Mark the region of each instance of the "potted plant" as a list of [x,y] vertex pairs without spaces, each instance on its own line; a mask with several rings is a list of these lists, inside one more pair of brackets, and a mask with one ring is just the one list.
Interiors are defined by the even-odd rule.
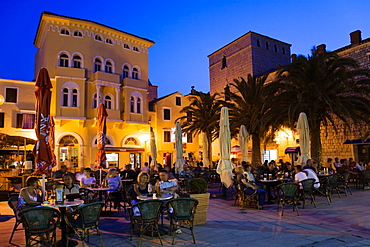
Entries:
[[207,213],[210,195],[210,193],[207,193],[208,185],[207,181],[202,178],[195,178],[190,181],[190,197],[193,198],[197,199],[199,203],[197,207],[195,216],[194,217],[194,225],[202,224],[206,224]]

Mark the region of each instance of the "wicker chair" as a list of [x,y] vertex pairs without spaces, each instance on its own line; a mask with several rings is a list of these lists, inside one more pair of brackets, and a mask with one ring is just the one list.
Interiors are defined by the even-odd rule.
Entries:
[[336,173],[332,174],[328,176],[328,180],[330,192],[331,195],[333,191],[335,189],[339,197],[340,198],[341,198],[339,185],[338,184],[339,177],[339,173]]
[[8,200],[8,204],[9,206],[13,211],[15,218],[15,222],[12,233],[11,234],[9,241],[9,243],[11,243],[13,236],[15,232],[16,231],[20,230],[24,230],[23,225],[22,228],[18,229],[18,227],[22,222],[20,217],[19,214],[20,211],[18,209],[18,196],[13,196]]
[[338,187],[343,189],[345,193],[346,197],[348,195],[347,193],[347,189],[352,196],[352,192],[349,186],[349,181],[351,173],[349,172],[345,172],[347,173],[344,173],[338,181]]
[[[131,228],[131,232],[130,241],[132,240],[133,230],[136,228],[140,235],[140,239],[139,246],[143,245],[142,244],[142,235],[144,231],[150,229],[153,238],[153,232],[157,232],[161,245],[163,245],[158,226],[158,216],[159,216],[162,204],[162,201],[155,199],[151,200],[141,201],[133,205],[130,211]],[[133,210],[136,206],[141,214],[135,217]]]
[[[89,242],[90,231],[95,229],[96,233],[95,235],[99,236],[102,247],[104,245],[98,225],[100,214],[104,205],[104,202],[94,202],[77,208],[75,211],[70,214],[66,214],[64,217],[66,223],[69,228],[73,230],[78,237],[82,240],[82,246],[84,246],[84,241],[87,236],[87,242]],[[68,247],[68,241],[67,242],[67,247]]]
[[278,199],[277,211],[279,211],[279,204],[283,205],[282,206],[282,212],[281,216],[283,216],[285,205],[289,205],[293,206],[293,211],[297,211],[296,212],[299,217],[298,207],[297,206],[299,185],[297,183],[293,183],[289,182],[290,183],[286,183],[278,185],[277,189],[279,198]]
[[313,204],[315,208],[316,207],[315,198],[313,193],[314,189],[315,179],[311,178],[309,179],[307,179],[300,181],[300,184],[302,184],[302,190],[300,190],[301,194],[302,195],[300,195],[303,202],[303,208],[305,208],[305,202],[306,196],[310,196],[311,200],[311,204]]
[[[60,214],[58,210],[50,207],[36,207],[23,210],[19,212],[23,225],[25,229],[26,241],[26,246],[28,247],[38,243],[44,244],[46,240],[48,246],[56,246],[56,229],[59,224],[60,220]],[[33,244],[31,243],[36,242]]]
[[254,206],[258,209],[260,209],[258,201],[258,195],[256,194],[257,190],[252,194],[246,194],[244,191],[244,185],[240,182],[236,180],[232,180],[234,181],[234,186],[236,189],[236,195],[234,203],[235,205],[238,200],[240,209],[244,209],[245,206]]
[[319,188],[315,188],[314,186],[314,192],[316,192],[321,195],[326,197],[329,206],[332,201],[331,198],[331,191],[329,181],[329,176],[325,176],[327,177],[320,178],[320,186]]
[[80,195],[82,200],[84,200],[84,204],[87,204],[95,202],[97,197],[97,194],[93,191],[89,189],[85,188],[80,188],[79,191]]
[[370,170],[364,170],[366,171],[362,171],[361,175],[362,174],[361,178],[362,177],[363,186],[363,190],[365,190],[365,186],[366,184],[369,185],[370,179]]
[[168,201],[167,205],[167,209],[169,213],[170,227],[170,233],[174,234],[173,235],[172,244],[173,246],[176,234],[174,231],[176,230],[176,226],[182,228],[190,229],[193,240],[194,245],[196,243],[195,238],[193,230],[193,224],[196,208],[199,202],[193,198],[178,198]]

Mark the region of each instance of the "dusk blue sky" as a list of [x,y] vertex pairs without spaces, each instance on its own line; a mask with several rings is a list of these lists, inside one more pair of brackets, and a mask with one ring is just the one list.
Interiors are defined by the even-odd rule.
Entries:
[[155,45],[149,49],[149,78],[153,84],[158,86],[159,97],[177,91],[186,94],[190,92],[190,88],[193,84],[197,90],[209,92],[209,84],[208,55],[251,30],[258,33],[292,44],[291,49],[292,53],[307,55],[314,45],[325,43],[328,50],[334,50],[349,44],[349,33],[356,30],[361,29],[363,39],[370,37],[369,15],[370,1],[366,0],[354,0],[350,1],[338,0],[296,0],[284,1],[262,0],[247,0],[235,1],[227,0],[195,1],[191,0],[181,1],[128,1],[124,0],[116,1],[97,1],[93,0],[87,1],[71,0],[56,1],[18,0],[0,0],[0,15],[1,35],[0,44],[2,57],[0,61],[0,78],[26,80],[34,80],[34,59],[36,51],[33,42],[41,12],[47,11],[62,15],[91,20],[127,32],[156,41]]

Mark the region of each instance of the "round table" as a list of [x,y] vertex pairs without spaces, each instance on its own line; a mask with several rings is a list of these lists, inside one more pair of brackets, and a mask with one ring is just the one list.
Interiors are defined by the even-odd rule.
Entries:
[[103,192],[111,191],[115,191],[113,189],[107,188],[101,188],[103,187],[95,188],[88,187],[86,188],[99,193],[99,201],[102,201],[102,196]]
[[69,201],[65,200],[62,204],[58,204],[54,202],[56,201],[48,201],[41,204],[41,206],[53,207],[57,207],[59,210],[61,214],[61,219],[60,226],[62,233],[62,238],[59,242],[58,240],[58,246],[65,246],[67,240],[67,236],[66,223],[64,219],[64,216],[66,212],[66,209],[67,207],[76,206],[83,204],[85,202],[82,200],[76,199],[73,201]]
[[260,180],[258,181],[266,186],[267,198],[266,204],[273,204],[271,191],[273,187],[275,187],[281,183],[281,180],[276,179],[272,180]]
[[[163,194],[160,196],[158,196],[158,194],[156,199],[163,200],[168,200],[172,198],[173,196],[172,194],[168,193],[164,194]],[[149,196],[145,194],[144,195],[138,196],[137,197],[138,200],[146,200],[153,199],[153,196]]]

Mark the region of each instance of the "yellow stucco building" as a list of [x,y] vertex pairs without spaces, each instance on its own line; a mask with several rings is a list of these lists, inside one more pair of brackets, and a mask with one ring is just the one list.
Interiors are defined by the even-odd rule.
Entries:
[[[97,108],[100,103],[104,103],[107,109],[107,157],[109,165],[117,165],[121,168],[128,163],[135,164],[149,161],[150,153],[150,144],[149,140],[150,126],[154,129],[157,140],[158,157],[157,162],[162,163],[163,153],[172,153],[174,149],[172,141],[167,142],[167,133],[163,129],[171,129],[175,124],[174,120],[179,116],[179,112],[188,102],[187,98],[177,92],[165,99],[157,99],[157,87],[152,85],[148,78],[148,50],[155,42],[91,21],[63,16],[47,12],[42,12],[34,43],[37,48],[35,67],[35,77],[42,66],[48,70],[53,87],[52,92],[51,114],[55,120],[55,153],[57,157],[58,167],[63,163],[75,170],[80,167],[90,167],[94,165],[96,153],[97,115]],[[4,104],[0,106],[0,127],[3,120],[3,126],[0,130],[3,133],[28,137],[35,139],[33,128],[25,129],[16,120],[18,114],[25,114],[25,119],[29,115],[35,114],[34,82],[28,82],[0,79],[0,93],[4,98]],[[191,145],[186,146],[186,154],[193,153],[199,149],[197,138],[193,138]],[[168,121],[162,114],[162,106],[171,109]],[[155,111],[149,111],[149,101],[159,110]],[[6,99],[11,94],[17,98],[15,102],[11,102]],[[183,106],[176,105],[180,97]]]

